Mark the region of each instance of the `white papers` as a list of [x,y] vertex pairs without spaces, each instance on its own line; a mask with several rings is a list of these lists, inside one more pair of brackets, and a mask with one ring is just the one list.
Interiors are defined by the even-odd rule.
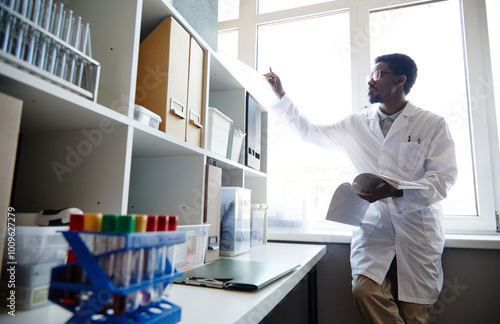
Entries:
[[386,182],[399,190],[406,189],[426,189],[429,187],[422,184],[369,173],[361,173],[353,181],[352,185],[346,182],[341,184],[336,190],[332,198],[326,218],[328,220],[355,226],[360,226],[370,205],[369,202],[357,196],[357,194],[365,190],[370,190],[380,188]]
[[365,215],[371,203],[360,198],[351,188],[352,187],[350,183],[344,182],[336,190],[332,198],[326,218],[328,220],[355,226],[360,226]]

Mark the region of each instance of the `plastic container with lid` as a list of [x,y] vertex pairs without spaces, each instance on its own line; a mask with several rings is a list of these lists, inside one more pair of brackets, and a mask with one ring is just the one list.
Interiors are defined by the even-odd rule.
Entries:
[[159,125],[162,121],[161,117],[158,115],[149,110],[142,106],[135,104],[134,109],[134,120],[136,120],[140,122],[153,128],[158,129]]

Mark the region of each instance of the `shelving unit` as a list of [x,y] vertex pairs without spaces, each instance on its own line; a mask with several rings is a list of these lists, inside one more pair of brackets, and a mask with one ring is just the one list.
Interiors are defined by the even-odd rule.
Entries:
[[[194,38],[205,52],[202,122],[204,126],[211,95],[219,97],[221,93],[235,91],[245,95],[245,89],[215,56],[213,51],[166,0],[75,0],[64,4],[91,24],[93,58],[102,65],[96,103],[31,74],[0,61],[0,91],[24,101],[18,155],[11,203],[18,212],[36,212],[42,209],[74,206],[89,212],[95,211],[121,214],[132,213],[179,214],[179,225],[200,224],[203,219],[205,164],[214,164],[223,169],[223,185],[238,186],[252,189],[252,203],[266,203],[266,153],[264,148],[261,172],[225,158],[204,149],[206,126],[202,132],[202,147],[197,147],[133,120],[139,48],[140,41],[168,16],[173,16]],[[231,117],[240,122],[245,119],[244,104],[224,110]]]

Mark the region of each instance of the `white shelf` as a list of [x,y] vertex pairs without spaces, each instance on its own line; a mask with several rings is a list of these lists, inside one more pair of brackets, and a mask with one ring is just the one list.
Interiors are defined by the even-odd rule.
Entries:
[[0,62],[0,87],[1,91],[12,96],[23,100],[23,115],[21,128],[21,132],[37,132],[60,131],[89,128],[98,128],[103,118],[107,119],[115,126],[127,124],[129,119],[125,116],[81,96],[69,91],[29,73],[4,62]]

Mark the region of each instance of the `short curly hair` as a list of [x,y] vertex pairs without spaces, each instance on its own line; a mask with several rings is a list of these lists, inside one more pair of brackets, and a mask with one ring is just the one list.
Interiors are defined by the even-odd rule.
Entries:
[[378,56],[375,60],[375,64],[382,62],[386,62],[389,64],[389,68],[397,75],[405,75],[407,78],[404,87],[405,94],[409,93],[416,80],[418,70],[416,64],[413,59],[406,55],[398,53],[389,54]]

